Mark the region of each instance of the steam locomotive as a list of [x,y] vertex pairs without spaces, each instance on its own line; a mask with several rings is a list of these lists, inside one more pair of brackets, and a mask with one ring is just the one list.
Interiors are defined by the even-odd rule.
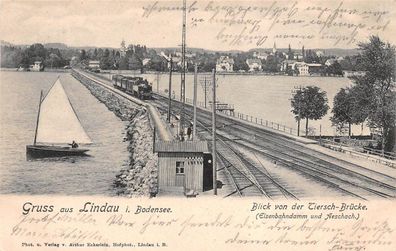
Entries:
[[119,75],[113,75],[112,77],[113,85],[114,87],[134,96],[138,98],[143,100],[148,99],[152,99],[152,87],[148,82],[147,80],[142,78],[143,77],[135,77]]

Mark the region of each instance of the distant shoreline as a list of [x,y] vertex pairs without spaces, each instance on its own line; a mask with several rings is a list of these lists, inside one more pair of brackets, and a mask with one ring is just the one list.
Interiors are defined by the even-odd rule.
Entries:
[[[258,72],[252,73],[232,72],[216,72],[216,76],[222,75],[249,76],[271,76],[292,77],[316,77],[337,78],[344,78],[344,76],[322,76],[318,75],[302,76],[293,76],[277,73],[270,73]],[[156,74],[167,75],[170,73],[168,72],[147,71],[143,73],[140,73],[140,71],[130,70],[107,70],[99,73],[104,74],[137,74],[135,75],[142,74]],[[198,72],[198,74],[210,75],[213,72]],[[186,75],[194,75],[194,73],[192,72],[186,72]],[[178,72],[174,71],[173,74],[177,74],[181,72]]]
[[44,71],[18,71],[18,68],[0,68],[0,71],[13,72],[11,71],[18,72],[61,72],[59,73],[71,72],[71,69],[56,68],[52,68],[44,69]]
[[[216,75],[221,75],[226,76],[224,75],[246,76],[270,76],[293,77],[314,77],[337,78],[346,78],[343,76],[325,76],[315,75],[305,76],[307,75],[301,76],[293,76],[277,73],[270,73],[258,72],[252,73],[232,72],[216,72]],[[110,71],[110,74],[141,74],[140,71],[130,70],[106,70],[102,72],[99,73],[104,74],[108,74]],[[47,68],[42,72],[69,72],[72,70],[68,69],[56,68],[50,69],[52,68]],[[157,74],[166,75],[170,73],[168,72],[146,71],[143,74]],[[13,71],[17,72],[17,68],[0,68],[0,71]],[[211,72],[198,72],[198,74],[204,74],[209,75],[213,73]],[[194,75],[194,73],[192,72],[186,72],[186,75]],[[173,74],[177,74],[181,72],[173,72]],[[29,72],[27,71],[20,71],[23,72]],[[31,71],[34,72],[36,71]]]

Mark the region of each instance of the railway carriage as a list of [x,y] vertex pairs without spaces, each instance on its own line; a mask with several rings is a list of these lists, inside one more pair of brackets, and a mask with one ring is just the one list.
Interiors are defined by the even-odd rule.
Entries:
[[126,89],[125,91],[126,93],[134,95],[133,90],[134,80],[132,79],[128,79],[126,83]]
[[152,97],[152,87],[147,80],[144,79],[140,77],[128,77],[121,75],[113,75],[112,77],[113,85],[114,87],[123,91],[140,99],[151,99]]
[[126,91],[128,79],[127,77],[123,77],[121,80],[121,85],[120,89],[124,91]]
[[115,88],[120,89],[121,89],[121,81],[123,77],[124,79],[124,76],[120,75],[113,75],[112,77],[113,85]]

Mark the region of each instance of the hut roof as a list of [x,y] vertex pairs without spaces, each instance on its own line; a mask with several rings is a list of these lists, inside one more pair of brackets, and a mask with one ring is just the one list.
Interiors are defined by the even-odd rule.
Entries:
[[182,142],[162,141],[158,141],[156,142],[155,143],[155,152],[180,152],[199,153],[208,152],[208,146],[206,141],[186,141]]

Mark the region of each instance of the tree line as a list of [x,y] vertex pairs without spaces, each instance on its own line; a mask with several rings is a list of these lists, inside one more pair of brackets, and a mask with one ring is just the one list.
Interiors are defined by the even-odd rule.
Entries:
[[345,124],[348,124],[350,136],[351,132],[351,125],[366,122],[374,131],[374,133],[380,135],[379,149],[387,151],[392,151],[395,145],[396,113],[395,71],[396,67],[395,60],[395,47],[388,43],[383,42],[378,36],[371,36],[369,43],[360,43],[359,47],[362,51],[361,64],[367,74],[360,76],[353,77],[353,86],[341,89],[334,98],[334,104],[332,121],[335,126],[341,127]]
[[13,46],[1,46],[1,67],[8,68],[15,68],[20,67],[27,68],[31,65],[36,61],[42,61],[45,67],[52,67],[56,68],[63,67],[69,65],[70,59],[70,52],[62,51],[56,48],[46,48],[41,44],[37,43],[25,48]]
[[[368,43],[359,43],[359,48],[362,52],[359,60],[361,69],[365,71],[365,76],[360,76],[352,77],[353,84],[349,87],[345,88],[341,88],[334,98],[331,119],[333,125],[341,132],[347,125],[349,137],[351,135],[351,125],[355,124],[366,123],[379,138],[378,149],[386,151],[393,151],[395,145],[396,115],[396,96],[395,71],[396,67],[395,60],[395,47],[388,43],[383,42],[378,36],[371,36]],[[329,108],[326,93],[315,86],[307,86],[296,91],[291,101],[292,112],[299,124],[301,119],[306,119],[306,136],[308,133],[308,121],[320,119],[327,114]]]
[[[118,69],[122,70],[159,71],[168,71],[168,61],[154,49],[150,49],[143,45],[130,45],[125,48],[125,55],[121,53],[119,49],[101,48],[81,49],[70,47],[60,49],[56,48],[47,48],[41,44],[37,43],[25,48],[14,46],[2,46],[1,51],[1,67],[27,67],[37,61],[42,61],[45,67],[63,67],[69,64],[70,60],[75,57],[78,63],[83,63],[87,65],[89,60],[96,60],[100,61],[100,66],[102,70]],[[194,55],[186,58],[188,72],[194,72],[194,63],[197,63],[199,71],[204,72],[210,72],[216,65],[217,60],[222,56],[228,56],[234,59],[234,71],[248,71],[249,67],[246,62],[247,59],[254,58],[253,51],[233,53],[223,53],[217,52],[213,53],[197,51]],[[348,57],[341,61],[329,66],[324,66],[318,74],[326,76],[342,75],[342,70],[359,70],[360,55]],[[262,71],[272,73],[280,72],[282,62],[287,58],[293,58],[295,51],[290,49],[287,53],[278,52],[272,53],[268,53],[267,59],[261,59]],[[320,63],[323,65],[332,56],[318,56],[313,50],[303,50],[303,58],[298,59],[308,63]],[[297,69],[287,69],[285,74],[294,75],[298,75]],[[173,69],[181,71],[181,62],[174,62]],[[174,50],[169,49],[165,49],[164,52],[167,56],[171,55],[175,56]]]
[[[168,71],[168,61],[154,49],[150,49],[143,45],[130,45],[125,47],[125,56],[119,50],[98,48],[87,50],[81,50],[79,57],[80,61],[87,64],[89,60],[96,60],[100,61],[100,68],[104,70],[114,69],[125,70],[156,71]],[[193,54],[195,55],[186,57],[187,66],[186,70],[189,72],[194,72],[194,64],[197,63],[199,72],[209,72],[216,67],[217,60],[222,56],[227,56],[234,59],[234,63],[233,68],[235,72],[241,71],[246,72],[250,69],[246,61],[250,58],[254,58],[254,51],[231,53],[222,53],[218,52],[210,53],[204,51],[200,52],[198,51]],[[318,56],[313,50],[306,50],[303,54],[303,58],[300,58],[296,61],[303,61],[307,63],[321,63],[323,66],[318,73],[323,76],[342,76],[344,70],[359,70],[361,66],[355,65],[360,62],[359,55],[353,56],[348,56],[343,60],[339,62],[335,61],[332,65],[328,66],[324,65],[328,59],[334,59],[334,56]],[[260,59],[263,71],[275,73],[280,71],[282,62],[285,60],[287,55],[290,59],[294,57],[294,53],[289,47],[289,51],[286,55],[281,52],[270,53],[265,59]],[[174,60],[173,70],[181,71],[181,58],[176,56],[175,50],[170,49],[164,49],[163,51],[167,57],[171,55],[180,61]],[[291,72],[287,69],[286,74],[292,75],[296,74],[295,68]],[[143,61],[149,59],[148,63]]]

